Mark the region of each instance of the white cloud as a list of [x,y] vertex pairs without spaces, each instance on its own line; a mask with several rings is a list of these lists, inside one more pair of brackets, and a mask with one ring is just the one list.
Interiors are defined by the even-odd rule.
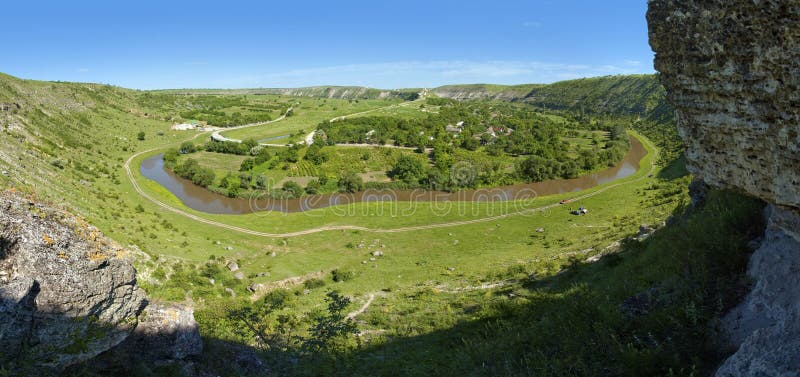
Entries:
[[78,68],[77,71],[79,73],[86,73],[90,71],[88,68]]

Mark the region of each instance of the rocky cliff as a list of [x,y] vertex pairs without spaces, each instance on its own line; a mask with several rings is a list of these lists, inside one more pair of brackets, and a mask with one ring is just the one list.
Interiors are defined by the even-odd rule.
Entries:
[[668,98],[675,108],[679,132],[685,142],[689,170],[711,186],[738,190],[770,202],[769,226],[762,245],[753,255],[747,272],[755,281],[753,289],[741,304],[725,317],[722,326],[736,351],[717,371],[718,376],[779,375],[800,375],[800,216],[800,72],[800,0],[650,0],[647,17],[650,29],[650,43],[656,54],[655,65],[668,92]]
[[[189,328],[194,321],[174,309],[171,316],[151,314],[163,313],[165,309],[148,304],[146,296],[136,283],[136,272],[131,265],[125,250],[79,218],[13,194],[1,193],[0,198],[0,350],[0,366],[11,366],[13,370],[27,370],[40,375],[88,360],[124,342],[132,332],[157,339],[174,339],[177,327],[190,335],[162,344],[182,346],[174,353],[162,352],[166,358],[178,358],[198,353],[199,338],[195,323],[193,331]],[[184,346],[187,339],[196,344]],[[146,310],[150,317],[140,316]]]

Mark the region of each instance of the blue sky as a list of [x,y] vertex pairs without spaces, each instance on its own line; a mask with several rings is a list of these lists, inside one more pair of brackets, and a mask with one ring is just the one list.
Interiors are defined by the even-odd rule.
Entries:
[[547,83],[573,78],[632,73],[652,73],[652,53],[647,43],[646,0],[575,1],[501,0],[486,1],[416,0],[394,1],[176,1],[44,1],[28,0],[3,3],[0,31],[0,72],[31,79],[108,83],[137,89],[190,88],[294,87],[316,85],[359,85],[383,88],[430,87],[453,83]]

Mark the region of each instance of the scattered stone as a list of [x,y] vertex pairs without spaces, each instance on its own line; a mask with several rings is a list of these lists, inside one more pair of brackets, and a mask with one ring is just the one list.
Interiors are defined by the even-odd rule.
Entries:
[[369,261],[376,261],[376,258],[372,257],[371,258],[370,256]]
[[269,255],[272,257],[276,257],[277,255],[278,254],[274,251]]
[[208,279],[209,282],[212,286],[215,285],[215,279],[211,278]]
[[383,252],[381,251],[373,251],[371,254],[374,256],[383,256]]
[[458,241],[457,239],[453,241],[453,245],[458,245],[459,243],[459,239]]
[[600,260],[604,255],[605,254],[597,254],[587,258],[585,261],[587,263],[594,263]]
[[363,264],[367,264],[367,261],[366,260],[362,260],[361,264],[362,263]]
[[546,230],[544,228],[540,227],[536,229],[536,232],[541,233],[542,233]]
[[223,289],[232,296],[230,297],[236,297],[236,293],[233,289],[225,287],[227,288]]
[[227,266],[228,269],[232,272],[238,271],[239,269],[239,267],[237,263],[235,262],[230,262]]
[[214,241],[214,244],[217,245],[221,245],[221,241]]
[[234,275],[234,277],[238,280],[243,280],[245,277],[244,273],[240,271],[237,271]]
[[233,249],[233,247],[231,246],[226,246],[224,249],[227,251],[232,251]]
[[449,267],[448,270],[452,272],[456,270],[455,269],[454,267]]
[[254,293],[259,291],[263,289],[264,285],[259,283],[253,283],[248,286],[248,289],[249,291]]
[[310,294],[311,290],[310,292],[310,289],[304,289],[302,292],[303,295],[306,295]]

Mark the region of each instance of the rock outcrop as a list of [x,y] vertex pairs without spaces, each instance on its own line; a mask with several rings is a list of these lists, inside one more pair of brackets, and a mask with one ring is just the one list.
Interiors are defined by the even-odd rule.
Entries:
[[649,3],[650,44],[656,53],[655,65],[668,92],[668,99],[677,110],[678,129],[685,143],[689,170],[712,186],[739,189],[772,203],[784,206],[800,207],[800,2],[790,0],[654,0]]
[[202,351],[202,343],[192,309],[178,304],[158,304],[154,303],[147,306],[133,334],[125,343],[126,348],[131,352],[143,352],[149,354],[151,360],[180,360],[190,356],[199,355]]
[[[12,194],[4,193],[0,195],[0,351],[0,365],[14,365],[18,368],[30,367],[42,374],[88,360],[118,345],[127,339],[132,332],[169,337],[172,329],[193,322],[191,311],[176,316],[160,315],[162,309],[148,307],[144,314],[150,313],[154,319],[141,315],[147,306],[146,294],[136,285],[136,272],[130,262],[126,251],[81,219]],[[197,353],[197,346],[185,346],[186,341],[178,339],[168,344],[181,346],[174,348],[174,357]],[[189,336],[194,344],[202,344],[190,337],[197,335],[196,326],[193,335]]]
[[686,155],[689,169],[695,176],[711,186],[738,190],[770,202],[769,224],[762,244],[753,255],[747,272],[755,281],[754,287],[742,303],[724,317],[722,326],[736,351],[717,371],[718,376],[784,375],[800,376],[800,0],[650,0],[647,17],[650,29],[650,43],[656,53],[655,65],[668,92],[668,98],[675,108],[679,131],[687,146]]

